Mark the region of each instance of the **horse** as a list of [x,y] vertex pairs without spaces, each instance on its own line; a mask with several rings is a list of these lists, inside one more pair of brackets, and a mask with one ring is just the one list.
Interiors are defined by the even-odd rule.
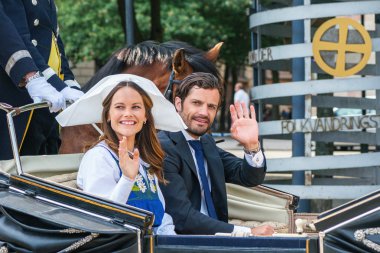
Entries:
[[[88,82],[83,88],[84,92],[88,91],[99,81],[104,77],[109,75],[122,73],[139,75],[153,81],[161,92],[172,102],[175,95],[176,86],[188,75],[194,72],[205,72],[213,74],[221,80],[220,74],[215,66],[215,63],[223,43],[219,43],[209,50],[205,52],[192,46],[187,43],[179,41],[171,41],[160,43],[153,41],[145,41],[135,45],[120,49],[113,53],[108,61]],[[99,137],[99,132],[91,125],[82,125],[78,126],[65,127],[61,129],[61,144],[59,154],[81,153],[87,145],[94,143]]]

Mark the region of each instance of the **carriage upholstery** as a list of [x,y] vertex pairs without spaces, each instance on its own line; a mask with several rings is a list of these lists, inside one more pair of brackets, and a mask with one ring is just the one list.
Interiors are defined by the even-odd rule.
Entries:
[[243,226],[252,227],[265,224],[273,226],[277,232],[285,233],[288,232],[294,232],[295,229],[294,224],[294,214],[296,206],[298,202],[298,197],[284,192],[280,191],[261,185],[250,188],[228,183],[227,185],[226,183],[228,208],[230,223]]
[[[21,160],[22,168],[25,173],[31,174],[38,177],[44,178],[56,175],[66,174],[68,173],[75,172],[78,170],[80,162],[84,154],[79,153],[77,154],[51,155],[35,156],[21,156]],[[7,173],[12,174],[17,174],[16,165],[13,159],[11,160],[0,161],[0,170]]]
[[[254,227],[264,224],[268,224],[273,226],[277,232],[285,233],[288,232],[295,233],[294,219],[295,221],[295,210],[298,199],[296,196],[261,185],[253,188],[248,188],[232,184],[227,184],[227,193],[230,223],[243,226]],[[78,168],[83,154],[66,154],[64,155],[30,156],[25,156],[21,157],[22,168],[24,172],[36,176],[73,188],[77,188],[76,183],[76,177]],[[9,173],[16,173],[16,168],[14,160],[0,161],[0,170]]]

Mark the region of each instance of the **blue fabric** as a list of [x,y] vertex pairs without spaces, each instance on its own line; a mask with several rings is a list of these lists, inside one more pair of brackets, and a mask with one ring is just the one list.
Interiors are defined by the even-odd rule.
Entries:
[[[126,204],[139,208],[149,211],[153,213],[155,217],[153,227],[157,227],[161,225],[164,214],[164,209],[162,204],[159,198],[158,192],[158,188],[156,180],[153,177],[152,181],[154,189],[152,189],[150,184],[139,171],[138,175],[140,175],[146,187],[145,192],[142,192],[138,185],[136,180],[135,182]],[[122,171],[119,165],[119,159],[111,152],[107,146],[100,144],[98,146],[105,148],[110,154],[115,161],[119,169],[119,174],[121,178],[122,175]],[[147,175],[149,173],[143,165]]]
[[[196,249],[202,247],[210,250],[208,252],[229,252],[225,249],[229,249],[232,252],[286,252],[290,253],[302,252],[306,252],[305,250],[309,243],[310,252],[318,252],[313,246],[317,239],[314,237],[271,237],[237,237],[194,235],[177,235],[173,236],[163,235],[158,235],[155,240],[157,248],[161,246],[176,247],[186,248],[186,246],[191,247],[196,253]],[[202,253],[207,251],[198,250]]]
[[156,189],[152,191],[150,183],[140,174],[147,188],[143,193],[138,186],[136,181],[134,185],[128,199],[127,204],[146,210],[151,211],[155,216],[153,227],[157,227],[161,225],[164,214],[164,209],[162,204],[159,198],[157,190],[157,185],[156,180],[153,179],[153,186]]
[[199,174],[203,188],[206,203],[209,215],[211,217],[215,219],[218,219],[216,213],[214,205],[212,200],[209,183],[208,182],[204,165],[204,156],[202,146],[199,140],[194,140],[192,141],[188,141],[190,145],[191,145],[195,152],[195,155],[199,171]]

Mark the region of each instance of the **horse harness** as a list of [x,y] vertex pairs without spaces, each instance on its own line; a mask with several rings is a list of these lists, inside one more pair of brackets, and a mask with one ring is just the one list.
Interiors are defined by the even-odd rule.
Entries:
[[164,97],[171,102],[172,102],[172,99],[171,99],[173,91],[173,84],[179,85],[180,83],[181,85],[182,80],[175,80],[175,74],[174,70],[172,70],[169,78],[167,87],[166,88],[164,93]]

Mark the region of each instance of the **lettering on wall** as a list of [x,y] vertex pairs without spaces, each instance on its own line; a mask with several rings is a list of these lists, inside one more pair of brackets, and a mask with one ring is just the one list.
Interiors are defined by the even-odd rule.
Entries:
[[249,57],[249,62],[250,64],[254,64],[258,62],[270,61],[273,60],[271,48],[265,48],[257,50],[256,50],[249,52],[248,59]]
[[281,128],[282,134],[301,132],[307,133],[308,132],[325,132],[336,131],[359,130],[369,128],[380,128],[380,115],[365,115],[363,116],[358,116],[336,117],[330,117],[313,119],[309,118],[308,119],[292,120],[285,120],[281,121]]

